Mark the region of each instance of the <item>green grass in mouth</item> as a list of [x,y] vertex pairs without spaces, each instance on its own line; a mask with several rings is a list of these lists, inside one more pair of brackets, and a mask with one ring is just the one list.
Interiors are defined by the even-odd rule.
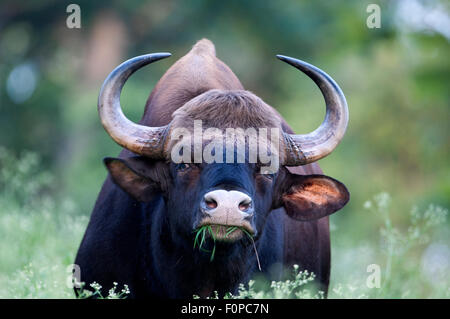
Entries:
[[[215,251],[216,247],[216,238],[212,229],[213,225],[204,225],[199,227],[194,231],[195,235],[194,244],[194,250],[197,246],[200,251],[209,252],[211,253],[210,262],[214,260]],[[247,230],[242,227],[236,226],[230,226],[226,228],[226,233],[225,237],[227,237],[239,228],[249,238],[253,245],[257,260],[259,270],[261,271],[261,268],[259,258],[256,247],[255,243],[251,234]],[[213,250],[208,250],[203,247],[206,237],[208,232],[213,240]],[[217,227],[223,227],[218,225]]]
[[[214,226],[210,225],[203,225],[195,230],[194,233],[195,233],[194,248],[198,247],[200,251],[209,252],[211,253],[210,261],[213,261],[215,253],[216,245],[216,238],[214,234],[214,232],[212,228]],[[203,248],[203,244],[204,244],[206,238],[206,234],[210,233],[209,234],[213,240],[213,247],[212,251]],[[227,237],[239,227],[235,226],[229,226],[226,230],[226,237]]]

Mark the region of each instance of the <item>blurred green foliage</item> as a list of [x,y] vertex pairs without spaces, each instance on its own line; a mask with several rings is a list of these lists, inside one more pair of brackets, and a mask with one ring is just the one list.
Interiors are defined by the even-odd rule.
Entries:
[[[174,1],[77,1],[81,9],[82,29],[66,28],[66,7],[70,2],[45,0],[35,1],[7,1],[0,2],[0,144],[16,154],[31,150],[25,163],[32,162],[36,153],[43,160],[35,175],[23,168],[25,176],[33,176],[33,180],[25,181],[19,176],[1,175],[0,193],[26,208],[29,193],[34,195],[35,184],[43,185],[48,198],[68,198],[76,204],[70,214],[61,208],[60,218],[89,215],[106,173],[101,161],[102,157],[115,155],[121,150],[105,133],[98,118],[96,106],[98,92],[104,79],[113,68],[125,59],[144,53],[170,51],[174,56],[139,72],[127,82],[122,97],[126,115],[135,122],[139,120],[149,93],[162,74],[198,40],[205,37],[214,41],[219,58],[229,65],[247,89],[252,91],[279,110],[296,132],[306,133],[320,125],[325,109],[320,92],[308,78],[277,60],[274,54],[284,54],[307,61],[325,70],[339,83],[347,98],[351,117],[346,137],[332,155],[319,162],[324,172],[346,184],[352,195],[350,203],[332,218],[333,266],[333,278],[345,274],[343,248],[353,243],[354,250],[379,240],[379,230],[384,221],[362,209],[367,199],[380,192],[391,193],[390,219],[402,229],[410,228],[410,215],[406,213],[416,203],[422,212],[431,203],[450,208],[450,95],[448,87],[450,76],[450,40],[439,30],[412,28],[402,16],[402,1],[267,1]],[[366,25],[368,3],[377,3],[381,6],[382,24],[381,29],[369,29]],[[32,258],[24,246],[14,247],[18,262],[1,267],[1,272],[22,266]],[[449,6],[447,2],[413,0],[408,5],[418,4],[429,10],[439,7],[449,23]],[[32,216],[27,207],[21,215]],[[2,158],[2,165],[15,157]],[[18,216],[11,226],[21,222]],[[23,185],[27,191],[22,191],[17,185]],[[413,19],[413,11],[405,13]],[[73,247],[82,239],[77,237]],[[7,209],[1,206],[0,215]],[[57,232],[61,229],[46,229]]]

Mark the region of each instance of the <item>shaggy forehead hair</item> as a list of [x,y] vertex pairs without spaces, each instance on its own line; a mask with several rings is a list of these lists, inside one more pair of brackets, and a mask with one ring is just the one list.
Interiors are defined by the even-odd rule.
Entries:
[[[214,89],[206,92],[194,98],[185,104],[172,114],[171,130],[178,128],[182,128],[187,130],[192,133],[194,130],[194,121],[201,120],[203,131],[209,128],[214,128],[224,133],[228,128],[248,130],[253,128],[255,132],[264,127],[268,133],[274,128],[282,132],[281,120],[278,114],[258,97],[249,91],[241,90],[220,90]],[[279,145],[284,145],[280,135],[278,136],[280,144],[273,144],[273,140],[266,140],[265,143],[270,149],[270,153],[274,156],[279,156],[281,161],[285,157],[284,148],[279,149]],[[256,151],[258,140],[237,134],[233,136],[235,142],[244,142],[248,147],[252,146]],[[166,154],[169,154],[177,141],[176,139],[170,139],[166,145]],[[204,144],[208,142],[208,138],[202,141]],[[229,138],[222,135],[224,141]]]
[[184,127],[188,129],[192,129],[194,120],[202,120],[202,125],[204,129],[212,127],[223,130],[227,128],[256,128],[254,129],[263,128],[281,128],[281,120],[274,110],[258,97],[249,91],[241,90],[218,90],[214,89],[206,92],[192,99],[183,106],[173,113],[172,127]]

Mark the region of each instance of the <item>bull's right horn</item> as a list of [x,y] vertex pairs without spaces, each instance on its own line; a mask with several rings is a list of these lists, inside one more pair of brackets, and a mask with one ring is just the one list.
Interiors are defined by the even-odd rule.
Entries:
[[164,158],[163,148],[168,126],[158,127],[150,127],[137,124],[126,118],[122,111],[120,100],[121,91],[128,78],[136,71],[142,67],[153,62],[170,56],[170,53],[153,53],[132,58],[124,62],[113,70],[106,79],[103,84],[98,99],[98,111],[102,124],[107,132],[112,138],[116,142],[123,147],[137,154],[152,158]]
[[318,68],[310,64],[300,60],[285,56],[277,55],[279,59],[293,66],[307,75],[313,80],[320,89],[324,97],[326,105],[326,113],[325,118],[321,125],[314,131],[303,135],[290,134],[284,133],[286,148],[286,156],[283,165],[292,166],[303,165],[314,162],[330,154],[336,147],[344,136],[348,122],[348,109],[345,97],[342,91],[335,81],[327,74]]

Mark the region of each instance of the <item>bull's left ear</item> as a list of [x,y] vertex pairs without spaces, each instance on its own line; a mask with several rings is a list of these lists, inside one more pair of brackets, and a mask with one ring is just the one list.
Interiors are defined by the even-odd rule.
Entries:
[[284,206],[286,212],[291,218],[302,221],[309,221],[318,219],[329,215],[339,210],[349,201],[350,195],[346,187],[340,182],[330,177],[322,175],[297,175],[288,173],[281,183],[277,206]]
[[114,183],[117,185],[130,195],[139,201],[146,202],[151,201],[155,194],[164,193],[166,192],[170,181],[167,170],[167,165],[162,161],[154,161],[141,156],[132,156],[134,157],[122,158],[104,158],[104,163],[108,170]]

